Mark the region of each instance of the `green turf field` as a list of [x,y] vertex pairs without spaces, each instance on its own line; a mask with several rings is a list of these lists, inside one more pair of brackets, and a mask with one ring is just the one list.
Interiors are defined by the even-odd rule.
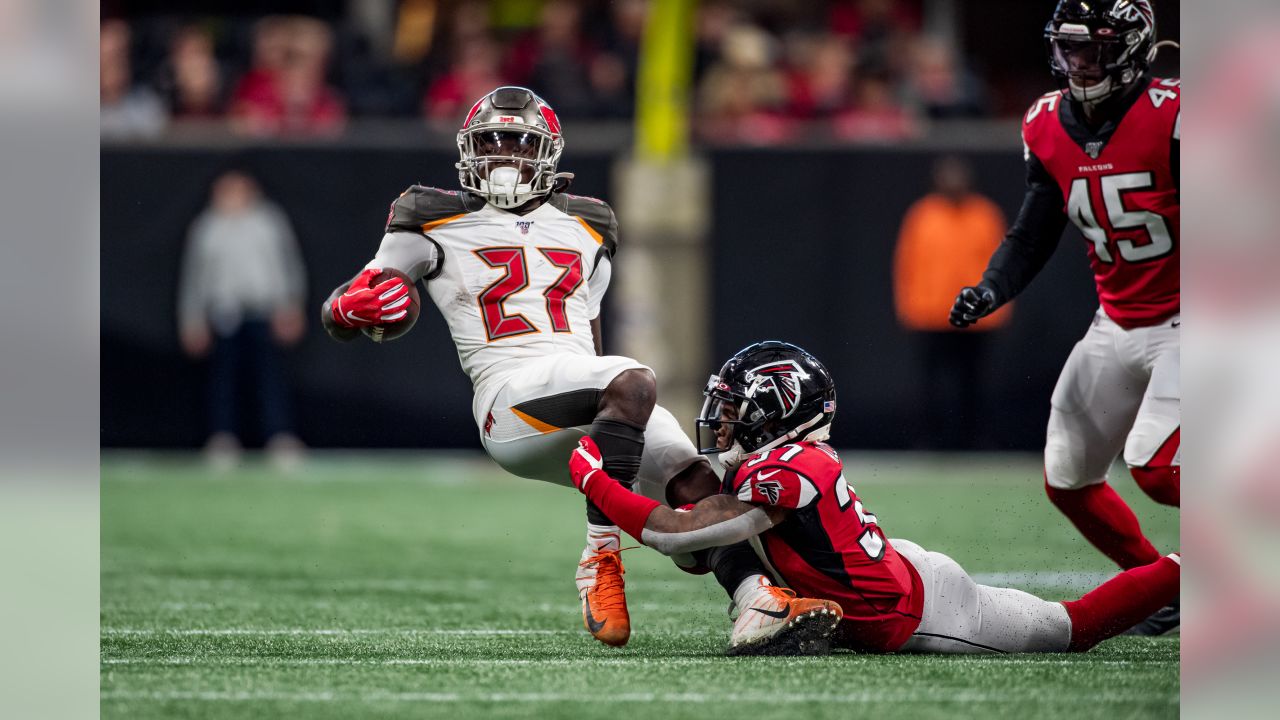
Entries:
[[[220,476],[178,458],[107,454],[102,465],[102,716],[111,718],[638,717],[762,720],[766,718],[945,717],[1125,718],[1178,716],[1179,640],[1118,638],[1082,655],[941,657],[840,655],[800,659],[724,658],[728,601],[712,578],[685,575],[655,553],[641,548],[625,554],[634,636],[624,650],[597,645],[583,629],[572,578],[583,535],[582,498],[570,490],[504,476],[480,456],[315,456],[303,473],[283,478],[258,465]],[[909,456],[847,458],[848,476],[890,537],[904,537],[953,556],[981,582],[1004,582],[1055,598],[1073,597],[1112,571],[1105,559],[1085,545],[1042,496],[1037,458],[925,459]],[[1123,475],[1115,485],[1129,499],[1158,547],[1177,547],[1177,514],[1144,498]]]

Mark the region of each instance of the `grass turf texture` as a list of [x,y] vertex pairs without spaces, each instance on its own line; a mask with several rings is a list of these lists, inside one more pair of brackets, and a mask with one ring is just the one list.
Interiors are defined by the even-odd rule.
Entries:
[[[689,577],[646,548],[625,553],[634,638],[620,651],[596,644],[583,629],[572,578],[583,535],[582,498],[570,490],[505,476],[486,460],[464,456],[319,456],[301,474],[281,478],[262,465],[219,476],[181,459],[117,455],[104,458],[102,470],[102,716],[109,718],[597,717],[646,716],[693,718],[855,717],[881,712],[901,717],[1177,717],[1179,684],[1178,639],[1116,638],[1083,655],[965,656],[874,656],[847,654],[803,659],[725,658],[727,598],[711,577]],[[1068,526],[1042,495],[1036,458],[995,456],[982,461],[902,456],[848,458],[847,474],[890,537],[905,537],[952,556],[982,582],[1004,581],[1058,600],[1075,596],[1114,570]],[[1167,551],[1177,547],[1177,512],[1153,504],[1118,474],[1117,487],[1131,503],[1154,542]]]

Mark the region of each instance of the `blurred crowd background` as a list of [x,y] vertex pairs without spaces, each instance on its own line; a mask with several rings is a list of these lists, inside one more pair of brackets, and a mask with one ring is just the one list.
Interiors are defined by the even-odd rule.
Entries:
[[[719,361],[749,342],[776,336],[804,345],[833,368],[845,409],[834,440],[850,449],[1037,450],[1043,446],[1049,394],[1070,348],[1084,331],[1097,303],[1082,241],[1072,228],[1050,265],[1015,305],[964,333],[945,323],[956,290],[977,280],[1023,198],[1024,166],[1017,124],[1027,105],[1053,88],[1042,35],[1053,0],[705,0],[687,4],[656,0],[191,0],[178,6],[154,0],[103,0],[100,32],[103,446],[197,448],[234,455],[241,446],[265,447],[292,462],[305,447],[475,448],[476,430],[468,424],[470,391],[438,312],[427,308],[415,331],[392,346],[328,341],[315,315],[328,291],[362,266],[375,251],[390,200],[412,183],[456,188],[454,135],[471,104],[500,84],[525,84],[546,99],[562,118],[567,146],[559,169],[575,173],[572,192],[604,198],[619,212],[621,249],[603,319],[605,350],[635,357],[656,369],[662,403],[688,424],[707,375]],[[1178,3],[1156,1],[1159,37],[1179,38]],[[679,64],[678,91],[646,86],[656,66]],[[687,125],[689,135],[658,160],[646,142]],[[680,94],[666,109],[682,120],[665,126],[645,111]],[[678,35],[684,58],[645,50]],[[1164,52],[1155,71],[1178,76],[1178,52]],[[663,41],[653,28],[683,28]],[[144,273],[146,283],[108,281]]]
[[[536,86],[566,121],[625,121],[633,117],[639,51],[647,10],[647,0],[333,0],[314,2],[185,2],[180,7],[154,1],[103,0],[101,96],[103,138],[150,138],[173,126],[223,126],[246,136],[337,137],[352,120],[397,118],[416,119],[450,130],[476,97],[501,84]],[[1047,82],[1039,34],[1053,3],[1003,0],[967,4],[940,0],[704,0],[697,7],[694,75],[697,140],[771,145],[815,138],[889,141],[920,136],[935,121],[1017,116]],[[1176,2],[1160,17],[1165,36],[1177,36]]]

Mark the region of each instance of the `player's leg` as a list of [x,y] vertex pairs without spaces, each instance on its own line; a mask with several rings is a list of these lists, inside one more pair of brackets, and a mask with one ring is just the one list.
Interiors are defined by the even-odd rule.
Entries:
[[900,651],[907,652],[954,653],[1031,652],[1057,652],[1067,650],[1071,636],[1068,612],[1062,604],[1047,601],[1017,590],[984,587],[978,584],[951,558],[940,553],[928,551],[909,541],[894,539],[890,543],[919,573],[925,590],[921,624]]
[[1121,633],[1161,609],[1175,603],[1179,596],[1180,580],[1180,555],[1171,554],[1146,565],[1124,571],[1075,601],[1062,602],[1071,619],[1071,640],[1069,649],[1073,651],[1087,650],[1103,640]]
[[1178,507],[1180,500],[1180,389],[1179,382],[1180,362],[1176,328],[1159,327],[1146,330],[1154,345],[1155,360],[1152,365],[1151,376],[1133,427],[1128,436],[1124,451],[1124,459],[1138,485],[1153,499],[1163,504]]
[[1124,446],[1125,438],[1137,414],[1147,382],[1140,372],[1127,364],[1117,348],[1118,335],[1124,331],[1100,314],[1082,340],[1075,346],[1064,367],[1054,391],[1046,438],[1045,463],[1045,489],[1050,500],[1093,545],[1124,569],[1149,563],[1161,557],[1153,545],[1146,539],[1132,510],[1107,482],[1107,471]]

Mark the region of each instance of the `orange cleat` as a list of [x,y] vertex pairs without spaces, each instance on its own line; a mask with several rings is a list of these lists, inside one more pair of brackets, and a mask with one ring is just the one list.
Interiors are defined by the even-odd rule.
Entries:
[[593,637],[609,646],[620,647],[627,643],[631,632],[629,614],[626,603],[623,575],[624,569],[619,557],[620,550],[602,550],[589,556],[589,549],[579,567],[578,584],[581,592],[584,624]]
[[844,616],[838,603],[829,600],[798,598],[791,590],[762,583],[740,610],[732,632],[728,655],[824,655],[830,652],[829,637]]

